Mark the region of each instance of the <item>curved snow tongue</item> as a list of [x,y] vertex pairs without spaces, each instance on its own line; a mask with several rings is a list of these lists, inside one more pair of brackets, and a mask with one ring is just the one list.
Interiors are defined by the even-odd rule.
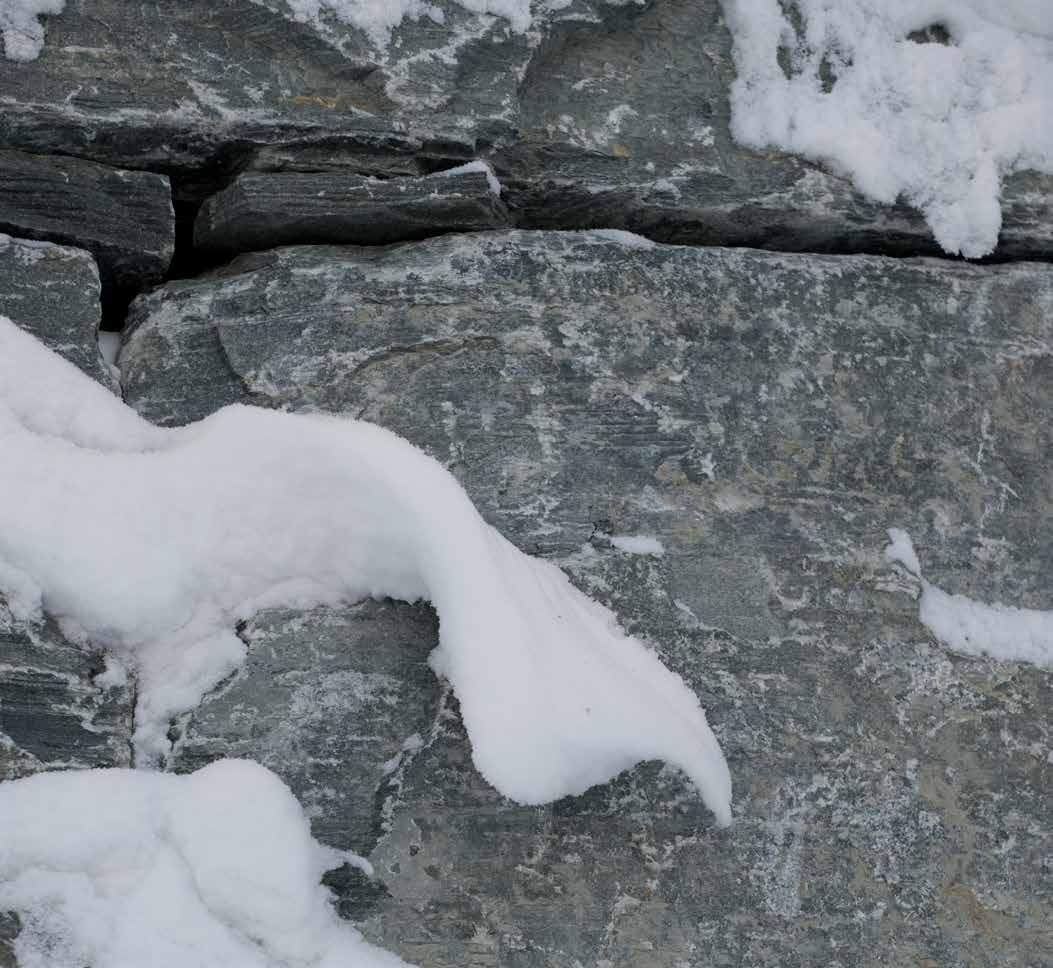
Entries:
[[[156,761],[167,753],[166,729],[171,717],[186,711],[242,661],[245,647],[232,631],[238,621],[267,606],[311,607],[377,597],[432,601],[440,619],[440,644],[431,657],[432,668],[449,679],[459,698],[476,766],[500,792],[522,803],[541,803],[582,792],[644,759],[661,758],[686,772],[721,825],[731,823],[731,775],[695,694],[644,645],[622,632],[613,614],[578,591],[558,567],[526,556],[484,522],[457,481],[438,462],[383,428],[352,420],[233,406],[191,426],[166,431],[144,422],[117,398],[0,316],[0,533],[0,587],[26,616],[47,610],[71,636],[103,647],[140,677],[135,740],[140,762]],[[117,493],[120,503],[99,498]]]

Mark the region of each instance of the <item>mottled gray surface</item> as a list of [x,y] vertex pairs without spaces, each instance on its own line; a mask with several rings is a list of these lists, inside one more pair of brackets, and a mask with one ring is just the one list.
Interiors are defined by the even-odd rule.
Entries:
[[[436,706],[422,663],[434,635],[428,627],[389,671],[392,695],[430,697],[411,713],[344,698],[329,734],[315,713],[299,722],[297,689],[328,695],[328,683],[361,672],[369,640],[351,630],[345,658],[330,658],[331,627],[359,621],[355,612],[265,616],[248,670],[186,722],[181,756],[218,754],[222,735],[293,781],[324,837],[360,837],[378,871],[372,886],[338,878],[343,908],[372,937],[424,966],[942,965],[1052,965],[1053,734],[1048,716],[1053,690],[1048,670],[950,655],[917,620],[917,583],[882,560],[887,526],[911,530],[930,581],[981,600],[1050,609],[1053,266],[972,267],[941,262],[639,246],[582,234],[498,233],[381,248],[292,248],[244,258],[214,277],[172,285],[140,301],[122,357],[129,400],[151,418],[178,424],[231,399],[356,415],[394,428],[444,462],[463,482],[484,515],[525,550],[551,556],[658,650],[700,696],[728,756],[736,788],[736,826],[719,832],[680,775],[650,763],[584,795],[538,809],[509,804],[475,773],[452,695]],[[621,553],[610,540],[619,534],[653,535],[666,547],[663,558]],[[403,732],[424,742],[377,780],[377,765]],[[327,656],[308,665],[284,657],[322,641]],[[370,769],[375,780],[372,826],[365,823]],[[276,683],[273,662],[292,662],[290,679]],[[367,635],[391,643],[386,626]]]
[[249,173],[238,176],[230,186],[205,201],[195,223],[194,246],[210,255],[221,256],[291,244],[382,244],[443,234],[502,228],[509,225],[507,208],[490,187],[485,172],[383,180],[341,172],[289,173]]
[[429,607],[369,601],[351,607],[302,613],[276,609],[259,614],[238,632],[249,649],[246,663],[232,678],[210,694],[176,729],[179,735],[168,766],[186,772],[222,756],[246,756],[280,772],[310,816],[315,836],[335,847],[368,854],[384,828],[384,798],[394,791],[400,763],[424,742],[443,695],[425,661],[437,641],[436,617]]
[[[542,11],[536,3],[533,29],[516,34],[504,18],[472,14],[457,4],[439,1],[444,23],[425,17],[403,21],[389,47],[377,48],[360,32],[329,17],[323,28],[290,20],[284,0],[155,0],[68,0],[64,13],[47,20],[47,42],[40,58],[26,65],[0,60],[0,143],[32,151],[71,154],[179,175],[187,199],[242,168],[343,171],[387,175],[424,173],[478,155],[492,156],[506,182],[514,216],[527,228],[627,227],[669,242],[746,244],[771,249],[913,253],[935,250],[923,221],[906,208],[867,204],[845,180],[777,152],[749,152],[733,144],[728,128],[731,43],[718,0],[577,0]],[[1053,177],[1024,173],[1008,178],[1003,194],[1004,228],[999,257],[1053,257]]]
[[83,250],[53,244],[20,239],[0,234],[0,314],[8,317],[97,380],[116,391],[117,382],[100,354],[97,339],[100,317],[100,287],[98,270],[92,256]]
[[170,263],[174,249],[174,218],[169,182],[165,175],[121,170],[73,158],[29,154],[17,151],[0,150],[0,231],[27,238],[67,244],[90,251],[97,259],[105,291],[134,293],[162,278]]
[[130,765],[132,700],[131,686],[100,687],[92,680],[105,669],[103,658],[68,642],[52,621],[35,621],[15,618],[6,600],[0,595],[0,780],[17,778],[40,770]]

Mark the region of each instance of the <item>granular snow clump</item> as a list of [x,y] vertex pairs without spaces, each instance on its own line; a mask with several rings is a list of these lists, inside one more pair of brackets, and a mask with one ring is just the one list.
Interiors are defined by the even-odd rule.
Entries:
[[305,815],[287,787],[267,769],[248,761],[220,760],[188,776],[118,769],[47,773],[0,784],[0,910],[17,912],[23,928],[13,944],[20,968],[187,968],[302,968],[400,968],[404,961],[365,942],[356,930],[338,918],[320,881],[323,871],[355,858],[313,841]]

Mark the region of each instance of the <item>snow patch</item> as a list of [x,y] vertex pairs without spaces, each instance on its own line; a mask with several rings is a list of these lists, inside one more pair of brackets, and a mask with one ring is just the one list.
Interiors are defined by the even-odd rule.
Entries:
[[346,861],[361,866],[357,857],[321,846],[311,838],[307,819],[286,785],[263,767],[246,761],[224,760],[185,776],[119,769],[48,773],[0,784],[0,909],[19,913],[24,926],[14,945],[21,968],[112,968],[148,964],[155,968],[273,968],[278,965],[355,966],[362,968],[398,968],[404,961],[367,943],[354,928],[338,919],[319,880],[324,871]]
[[490,191],[494,195],[500,197],[502,193],[502,186],[493,169],[487,162],[477,159],[462,165],[435,173],[432,177],[448,177],[461,174],[479,172],[485,174]]
[[890,544],[885,549],[886,560],[902,565],[921,581],[922,591],[919,607],[919,618],[938,640],[956,652],[971,656],[988,656],[997,660],[1029,662],[1041,667],[1053,668],[1053,611],[1022,609],[997,603],[990,606],[959,594],[951,594],[929,583],[922,575],[919,561],[909,535],[900,529],[889,529]]
[[[887,205],[901,197],[922,211],[938,243],[947,251],[973,258],[995,250],[1001,225],[1000,190],[1004,175],[1029,168],[1053,174],[1053,4],[1043,0],[794,0],[797,25],[779,0],[722,0],[733,38],[737,77],[731,93],[733,137],[758,150],[773,146],[825,163],[850,177],[862,194]],[[939,26],[949,42],[919,42],[918,32]]]
[[[0,536],[0,582],[10,576],[27,608],[40,601],[68,632],[109,653],[137,676],[136,742],[141,762],[166,755],[168,723],[243,662],[244,645],[232,629],[263,607],[306,607],[356,601],[368,596],[432,601],[440,617],[440,644],[432,660],[458,694],[477,769],[503,794],[522,803],[541,803],[577,794],[646,759],[663,759],[685,770],[720,823],[730,823],[731,776],[696,695],[644,645],[622,633],[613,614],[578,591],[558,567],[526,556],[483,521],[456,480],[441,465],[391,432],[365,423],[320,414],[293,414],[242,406],[229,407],[196,424],[172,430],[152,426],[102,387],[0,316]],[[120,503],[100,498],[118,492]]]
[[2,32],[5,56],[10,60],[26,62],[31,61],[38,57],[43,47],[45,34],[41,16],[61,13],[65,5],[65,0],[1,0],[0,5],[0,32]]
[[611,538],[612,545],[618,549],[627,553],[637,555],[647,555],[660,557],[665,554],[664,546],[658,539],[652,536],[638,535],[616,535]]

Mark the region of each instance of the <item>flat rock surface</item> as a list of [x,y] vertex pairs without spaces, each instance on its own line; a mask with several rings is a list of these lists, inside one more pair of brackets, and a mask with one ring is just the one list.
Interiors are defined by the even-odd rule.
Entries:
[[97,259],[105,293],[113,290],[130,295],[161,279],[173,258],[175,225],[169,182],[165,175],[116,169],[74,158],[47,156],[0,150],[0,230],[22,237],[66,244],[90,251]]
[[296,173],[248,173],[238,176],[230,186],[205,201],[195,223],[194,243],[202,252],[220,256],[293,244],[382,244],[443,234],[509,227],[508,211],[483,171],[412,178],[402,177],[384,180],[341,172]]
[[20,239],[0,234],[0,314],[8,317],[104,385],[117,390],[117,381],[100,354],[97,337],[100,319],[100,286],[98,269],[92,255],[83,250],[42,242]]
[[[415,608],[391,606],[399,627],[335,633],[355,611],[264,618],[245,672],[188,718],[177,756],[213,756],[226,746],[260,758],[295,785],[323,835],[368,846],[377,877],[367,885],[337,878],[342,908],[373,938],[423,966],[926,965],[1028,966],[1053,962],[1053,876],[1048,861],[1053,822],[1049,670],[952,655],[918,622],[917,582],[883,560],[888,526],[911,531],[929,581],[982,601],[1050,609],[1053,268],[1045,264],[977,267],[933,261],[657,247],[627,235],[507,232],[378,248],[292,248],[245,257],[210,278],[172,284],[138,301],[121,356],[127,399],[149,418],[178,425],[232,400],[358,416],[393,428],[451,468],[488,519],[526,551],[551,557],[654,647],[700,696],[729,759],[736,790],[736,826],[719,832],[680,775],[648,763],[582,796],[537,809],[504,801],[475,773],[453,696],[428,689],[423,657],[435,639]],[[385,658],[390,694],[421,705],[397,712],[344,693],[327,736],[315,713],[302,721],[295,694],[364,671],[370,642],[406,645],[402,659]],[[628,554],[623,536],[656,538],[664,554]],[[401,734],[408,747],[376,771]],[[374,784],[373,825],[365,823],[368,785]]]
[[[47,41],[39,59],[25,64],[0,60],[0,142],[30,151],[70,154],[212,182],[247,167],[308,171],[334,168],[367,174],[418,174],[477,155],[493,157],[519,225],[552,228],[625,227],[668,242],[745,244],[772,249],[912,253],[936,251],[924,222],[909,209],[868,204],[845,180],[778,152],[759,153],[740,149],[730,138],[728,94],[733,75],[731,41],[718,0],[578,0],[534,5],[531,29],[517,31],[506,18],[472,13],[454,2],[431,4],[443,17],[406,18],[386,44],[333,17],[295,20],[284,0],[168,0],[152,4],[111,0],[68,0],[63,14],[46,19]],[[1053,257],[1053,178],[1025,172],[1009,177],[1003,191],[1004,227],[999,257]]]

